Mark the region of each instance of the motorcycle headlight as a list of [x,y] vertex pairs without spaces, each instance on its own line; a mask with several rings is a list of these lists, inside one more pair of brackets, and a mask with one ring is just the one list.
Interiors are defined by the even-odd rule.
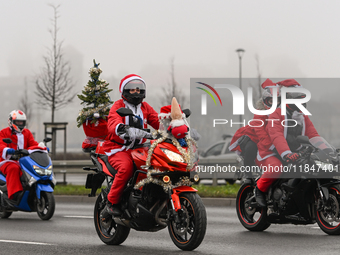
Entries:
[[35,165],[33,165],[33,168],[37,174],[42,175],[46,175],[48,176],[52,174],[52,165],[47,169],[42,168]]
[[161,148],[161,149],[171,161],[176,162],[184,162],[184,157],[183,159],[182,155],[179,154],[171,151],[167,149]]

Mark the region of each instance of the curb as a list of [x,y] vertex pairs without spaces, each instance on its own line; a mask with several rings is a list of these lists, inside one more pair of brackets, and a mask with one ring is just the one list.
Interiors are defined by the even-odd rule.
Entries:
[[[55,199],[56,203],[79,203],[94,204],[96,200],[97,197],[78,196],[66,195],[55,195]],[[218,207],[235,207],[236,205],[236,199],[234,198],[201,198],[205,206]]]

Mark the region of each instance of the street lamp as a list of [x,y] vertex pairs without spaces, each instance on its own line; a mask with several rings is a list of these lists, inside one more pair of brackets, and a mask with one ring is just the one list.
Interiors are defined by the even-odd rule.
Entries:
[[[240,48],[235,51],[237,52],[239,59],[239,86],[242,92],[242,67],[241,63],[242,57],[245,51],[244,49]],[[240,115],[240,122],[242,122],[242,115]]]

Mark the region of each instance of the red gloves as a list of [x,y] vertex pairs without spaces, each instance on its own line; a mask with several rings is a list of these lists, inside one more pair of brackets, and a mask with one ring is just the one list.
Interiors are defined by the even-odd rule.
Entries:
[[290,153],[286,155],[282,158],[288,163],[293,163],[297,161],[300,157],[301,156],[297,153]]

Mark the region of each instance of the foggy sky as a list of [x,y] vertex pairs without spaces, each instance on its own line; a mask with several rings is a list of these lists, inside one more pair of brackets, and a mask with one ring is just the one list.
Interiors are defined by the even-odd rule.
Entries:
[[[0,127],[7,126],[7,114],[17,107],[17,102],[23,92],[19,90],[13,91],[12,83],[19,87],[24,77],[28,77],[32,101],[34,101],[34,77],[43,65],[43,56],[52,43],[49,32],[53,10],[48,4],[61,5],[59,23],[59,39],[64,41],[64,47],[71,63],[76,85],[74,89],[79,93],[88,80],[88,71],[94,58],[99,62],[103,72],[101,77],[107,80],[115,91],[111,94],[114,100],[118,99],[118,84],[120,79],[129,73],[136,73],[142,76],[147,85],[150,104],[158,111],[160,104],[157,99],[162,87],[170,81],[170,59],[174,58],[176,79],[185,93],[189,93],[190,78],[199,77],[211,78],[226,77],[239,77],[239,61],[235,50],[242,47],[246,51],[242,59],[242,72],[244,77],[257,77],[255,55],[259,56],[261,76],[266,77],[308,78],[313,77],[339,77],[340,41],[339,18],[340,1],[304,1],[300,0],[279,2],[258,0],[232,1],[215,0],[211,1],[159,1],[155,0],[133,1],[114,1],[110,0],[94,1],[75,0],[69,1],[44,1],[40,0],[28,1],[0,1],[1,14],[0,18],[2,35],[0,57],[0,84],[3,96],[3,106],[0,115]],[[70,130],[76,131],[74,121],[81,107],[77,98],[73,104],[57,113],[57,121],[70,121]],[[34,122],[39,123],[50,121],[49,113],[41,111],[38,106],[34,106],[39,116],[34,117]],[[315,99],[320,100],[321,95],[333,94],[337,88],[322,88]],[[82,138],[83,134],[72,135],[74,145]],[[37,124],[35,131],[42,137],[42,127]],[[15,98],[7,98],[10,93]]]

